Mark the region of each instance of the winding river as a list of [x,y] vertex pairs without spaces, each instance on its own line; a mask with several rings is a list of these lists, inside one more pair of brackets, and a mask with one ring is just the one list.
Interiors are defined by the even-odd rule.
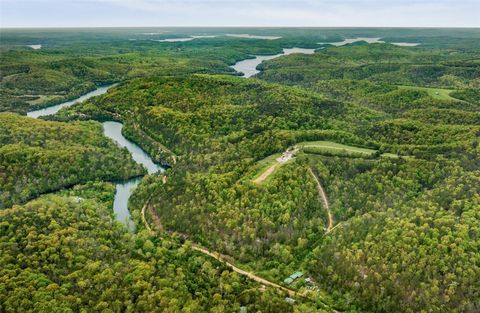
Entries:
[[[131,154],[134,161],[144,166],[147,170],[148,174],[152,174],[164,171],[162,167],[154,163],[147,153],[134,143],[123,136],[122,132],[123,124],[111,121],[107,121],[102,123],[105,135],[117,143],[121,147],[126,148]],[[114,199],[113,209],[117,220],[124,224],[129,229],[132,231],[135,229],[128,207],[128,201],[133,191],[141,181],[142,177],[137,177],[116,184],[116,191]],[[70,106],[78,102],[84,101],[92,97],[106,93],[113,85],[98,88],[76,99],[42,109],[28,112],[27,116],[35,118],[42,116],[51,115],[57,113],[61,108]]]
[[63,107],[68,107],[76,103],[84,101],[92,97],[100,95],[106,93],[108,89],[116,85],[117,84],[112,84],[114,85],[109,85],[100,87],[77,98],[73,100],[64,102],[59,104],[50,106],[46,108],[41,109],[28,112],[26,116],[36,118],[42,116],[52,115],[56,113]]
[[241,77],[248,78],[254,76],[260,72],[256,67],[264,61],[274,59],[281,56],[288,55],[295,53],[306,54],[313,54],[316,49],[292,48],[284,48],[282,53],[274,55],[258,55],[254,58],[242,60],[231,66],[234,70],[240,73],[245,74]]
[[[112,121],[107,121],[102,123],[105,136],[116,142],[119,146],[127,149],[131,154],[134,161],[144,166],[147,170],[148,174],[152,175],[158,172],[163,172],[164,168],[154,163],[150,156],[137,145],[123,136],[122,132],[123,124]],[[131,218],[131,215],[128,209],[128,201],[133,191],[138,185],[143,177],[137,177],[116,184],[116,190],[113,207],[114,212],[117,220],[124,224],[130,230],[134,231],[134,224]],[[242,60],[238,62],[232,67],[236,70],[245,74],[244,77],[251,77],[259,72],[256,68],[262,61],[273,59],[283,55],[288,55],[294,53],[314,54],[315,49],[311,49],[292,48],[290,49],[283,49],[283,53],[275,55],[265,56],[257,56],[253,59]],[[96,96],[106,93],[109,89],[117,84],[100,87],[95,90],[83,95],[76,99],[41,109],[28,112],[27,116],[34,118],[55,114],[62,108],[71,106],[76,103],[85,101],[90,98]]]
[[[108,121],[103,123],[104,133],[105,135],[116,142],[119,146],[124,147],[130,152],[134,161],[144,166],[147,170],[148,174],[154,174],[158,172],[163,172],[164,168],[154,163],[150,156],[137,145],[123,136],[122,132],[123,124],[118,122]],[[117,220],[125,224],[130,230],[134,231],[134,223],[132,222],[130,213],[128,209],[128,201],[133,191],[141,181],[142,177],[137,177],[117,184],[113,207]]]

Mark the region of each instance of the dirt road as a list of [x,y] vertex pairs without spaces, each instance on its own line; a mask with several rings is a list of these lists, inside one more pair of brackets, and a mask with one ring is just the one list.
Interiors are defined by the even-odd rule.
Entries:
[[259,184],[266,180],[275,170],[283,164],[293,159],[297,150],[287,150],[279,157],[275,159],[276,163],[272,165],[264,171],[261,175],[256,178],[253,182]]
[[311,168],[309,168],[309,171],[315,180],[317,184],[317,188],[322,204],[325,209],[327,213],[328,219],[328,223],[326,231],[326,233],[328,233],[332,230],[334,226],[333,217],[330,210],[329,203],[323,188],[318,178],[315,174]]
[[[309,291],[299,292],[272,282],[253,273],[248,271],[242,270],[226,260],[225,256],[217,252],[211,251],[199,245],[192,243],[190,246],[192,249],[215,259],[220,262],[226,265],[230,268],[235,272],[239,274],[247,277],[263,285],[272,287],[280,291],[286,292],[290,297],[294,297],[294,296],[313,300],[311,301],[316,301],[320,299],[311,299],[309,296]],[[154,233],[154,232],[148,223],[145,215],[147,211],[151,216],[156,229],[161,233],[165,231],[161,223],[160,219],[153,208],[149,204],[150,201],[148,200],[143,207],[141,211],[142,213],[142,218],[145,226],[150,232]],[[336,313],[338,312],[322,302],[325,309],[329,309]],[[325,196],[325,200],[328,206],[328,202]]]

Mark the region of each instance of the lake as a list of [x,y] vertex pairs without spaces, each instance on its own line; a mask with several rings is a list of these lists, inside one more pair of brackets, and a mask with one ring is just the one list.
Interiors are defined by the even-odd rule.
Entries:
[[[146,167],[148,174],[152,174],[165,171],[162,167],[154,163],[153,161],[147,153],[134,143],[123,136],[122,132],[123,124],[112,121],[109,121],[102,123],[105,136],[115,141],[119,146],[127,149],[131,154],[133,159],[138,163]],[[134,226],[128,206],[128,201],[133,192],[140,182],[142,178],[140,177],[136,177],[116,185],[116,192],[113,207],[117,220],[125,224],[130,230],[134,231]]]
[[214,38],[217,36],[209,35],[199,35],[197,36],[193,36],[178,38],[171,38],[156,40],[152,39],[152,41],[161,42],[184,42],[191,41],[195,39],[204,38]]
[[258,39],[273,40],[282,38],[283,37],[275,36],[262,36],[258,35],[240,34],[226,34],[226,36],[231,37],[243,38],[252,39]]
[[41,116],[46,116],[56,114],[61,108],[68,107],[76,103],[84,101],[92,97],[97,96],[103,94],[107,92],[109,88],[113,87],[115,85],[110,85],[106,86],[100,87],[96,89],[73,100],[64,102],[59,104],[50,106],[45,108],[28,112],[27,115],[28,117],[37,118]]
[[[134,161],[144,166],[147,170],[148,174],[152,174],[164,171],[162,167],[154,163],[150,156],[137,145],[123,136],[122,132],[123,124],[111,121],[102,123],[105,136],[111,139],[121,147],[127,149],[131,154]],[[113,207],[116,219],[125,225],[130,230],[134,231],[134,224],[131,218],[131,215],[128,209],[128,201],[134,190],[140,182],[143,177],[137,177],[116,184],[116,190]],[[110,85],[99,88],[76,99],[42,109],[28,112],[27,116],[34,118],[42,116],[52,115],[58,112],[61,108],[70,106],[76,103],[84,101],[92,97],[106,93],[114,85]]]
[[[380,39],[382,38],[380,37],[358,37],[356,38],[350,38],[340,42],[327,42],[317,43],[320,44],[328,44],[333,45],[338,47],[341,46],[357,42],[364,41],[370,44],[375,43],[388,43]],[[392,42],[388,44],[399,46],[411,47],[420,45],[421,44],[417,43],[397,42]]]
[[244,74],[243,77],[248,78],[253,76],[261,72],[255,68],[264,61],[274,59],[281,56],[288,55],[295,53],[306,54],[313,54],[316,49],[296,48],[285,48],[281,54],[272,55],[256,56],[254,58],[242,60],[231,66],[235,71],[239,72]]

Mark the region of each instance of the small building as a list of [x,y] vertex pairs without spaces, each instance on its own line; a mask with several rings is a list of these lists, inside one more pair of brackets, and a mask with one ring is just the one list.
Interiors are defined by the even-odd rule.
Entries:
[[295,281],[297,279],[303,276],[303,273],[298,271],[294,273],[284,280],[284,283],[288,285],[289,285]]
[[291,278],[289,277],[285,279],[284,282],[284,283],[288,285],[292,283],[294,280]]
[[298,271],[294,273],[290,276],[290,277],[295,280],[295,279],[299,278],[303,276],[303,273]]
[[240,309],[239,313],[247,313],[247,307],[245,306],[241,306]]

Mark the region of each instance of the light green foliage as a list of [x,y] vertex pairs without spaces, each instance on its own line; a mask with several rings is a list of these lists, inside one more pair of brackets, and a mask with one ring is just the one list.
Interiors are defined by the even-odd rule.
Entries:
[[[120,81],[109,93],[70,107],[49,118],[69,123],[36,121],[11,114],[0,115],[0,181],[6,202],[24,201],[43,192],[90,180],[89,184],[0,211],[0,311],[57,309],[61,311],[133,311],[238,312],[243,304],[252,312],[318,312],[324,301],[341,312],[478,312],[480,307],[479,231],[480,107],[480,33],[474,29],[242,29],[243,33],[282,36],[275,40],[240,39],[222,36],[236,29],[169,29],[169,34],[141,35],[153,30],[93,30],[86,32],[8,30],[2,40],[0,110],[20,112],[84,92],[111,81]],[[97,122],[71,120],[121,120],[126,135],[158,161],[172,165],[165,181],[159,176],[146,176],[129,201],[139,234],[127,234],[111,219],[113,185],[90,182],[96,179],[125,178],[140,172],[128,156],[103,137]],[[309,301],[299,299],[293,307],[271,289],[261,293],[256,284],[165,236],[162,240],[142,232],[139,214],[147,200],[166,230],[231,257],[233,263],[279,283],[297,270],[314,280]],[[419,42],[418,48],[360,42],[342,47],[325,46],[312,55],[297,54],[274,59],[259,65],[263,72],[251,79],[211,74],[234,74],[229,65],[253,54],[275,54],[287,47],[321,48],[317,43],[362,37],[379,37],[388,42]],[[280,166],[261,184],[253,183],[288,147],[302,146],[295,159]],[[218,36],[177,43],[162,43],[150,40],[195,35],[197,31]],[[19,46],[30,40],[41,40],[45,47],[34,51]],[[321,189],[309,171],[317,175],[329,201],[329,211],[319,197]],[[326,231],[329,212],[333,217],[333,229]],[[301,279],[292,288],[308,286]],[[149,213],[146,220],[154,222],[155,215]]]
[[2,175],[0,175],[0,208],[8,207],[15,203],[23,202],[42,193],[53,191],[79,183],[94,180],[113,180],[124,179],[144,173],[144,169],[133,161],[128,152],[120,148],[114,143],[104,136],[101,124],[92,121],[71,123],[51,122],[24,117],[11,113],[0,113],[0,168]]
[[450,94],[455,90],[451,89],[430,88],[427,87],[409,86],[397,86],[401,89],[413,90],[426,91],[430,97],[434,99],[441,100],[446,100],[455,101],[459,99],[452,98]]
[[63,195],[48,195],[23,205],[0,211],[0,311],[5,312],[34,311],[97,312],[149,312],[153,311],[184,312],[237,312],[242,304],[251,311],[267,309],[272,312],[293,312],[293,307],[282,301],[284,296],[272,290],[261,293],[252,282],[238,275],[214,260],[200,255],[186,246],[181,246],[167,238],[160,240],[143,233],[134,235],[126,232],[123,226],[114,221],[110,209],[114,186],[110,184],[98,183],[76,187]]
[[[412,303],[400,298],[390,300],[391,293],[381,292],[360,280],[346,285],[351,277],[346,275],[364,264],[352,257],[337,274],[335,266],[336,254],[360,249],[345,242],[334,251],[327,238],[340,236],[351,220],[362,219],[369,214],[389,214],[404,212],[420,207],[427,212],[430,208],[448,208],[455,203],[455,210],[465,211],[475,207],[477,190],[471,187],[473,182],[461,183],[456,179],[473,170],[478,171],[478,126],[469,124],[475,116],[471,111],[458,109],[450,122],[432,125],[424,122],[429,115],[419,115],[412,119],[377,114],[369,108],[328,100],[311,92],[244,79],[200,75],[186,78],[165,78],[137,80],[119,87],[108,95],[88,103],[77,105],[60,113],[62,118],[81,116],[119,116],[126,123],[140,128],[173,151],[178,157],[178,162],[169,173],[166,185],[155,178],[138,188],[133,206],[140,208],[146,198],[152,196],[152,203],[166,228],[182,233],[195,241],[232,256],[239,262],[280,282],[295,270],[307,268],[323,286],[335,295],[336,302],[347,309],[357,305],[367,310],[415,310],[421,307],[434,310],[447,304],[446,299],[424,300],[436,296],[432,294],[416,298]],[[364,158],[332,157],[299,153],[296,159],[276,170],[264,185],[252,183],[250,179],[273,163],[276,155],[295,145],[321,149],[352,149]],[[310,165],[317,172],[330,200],[336,228],[325,237],[326,212],[319,200],[317,188],[308,171]],[[374,281],[374,285],[386,288],[387,277],[397,277],[401,270],[394,267]],[[471,311],[471,307],[459,302],[461,292],[478,292],[470,287],[473,281],[468,280],[451,308],[461,307]],[[448,194],[440,190],[450,190],[460,183],[459,195],[463,200],[449,200]],[[431,286],[435,281],[429,276],[421,276],[420,284]],[[422,241],[416,241],[410,251],[421,251],[426,247]],[[379,251],[377,264],[390,263]],[[408,264],[408,256],[400,252],[399,263]],[[431,254],[427,257],[443,262],[445,256]],[[404,289],[409,290],[416,288],[407,280]],[[125,114],[125,109],[133,107],[134,115]],[[376,158],[385,151],[389,157]],[[362,235],[367,229],[356,229]],[[384,227],[382,219],[377,227]],[[443,273],[436,273],[438,281]]]

